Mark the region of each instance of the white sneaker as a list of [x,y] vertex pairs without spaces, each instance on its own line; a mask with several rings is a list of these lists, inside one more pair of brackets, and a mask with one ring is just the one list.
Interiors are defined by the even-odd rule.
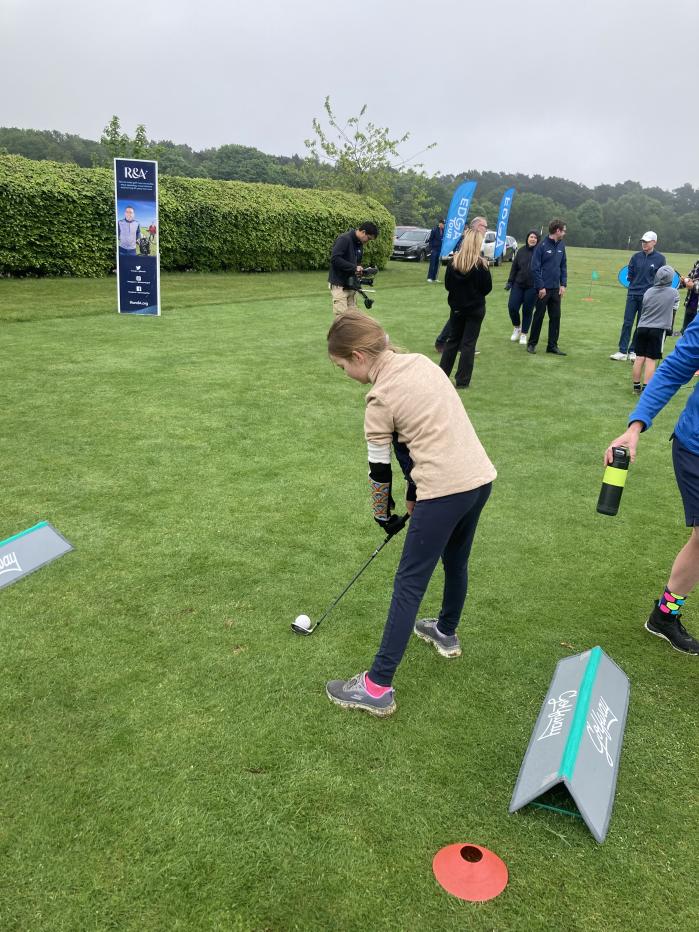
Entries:
[[528,341],[528,335],[524,333],[521,333],[519,339],[519,344],[522,345],[526,345]]
[[515,327],[511,336],[510,339],[512,342],[516,342],[519,338],[521,334],[521,328],[517,327]]
[[622,361],[627,359],[627,354],[618,351],[610,355],[610,360]]
[[636,356],[635,352],[630,352],[627,357],[629,361],[635,361],[636,357]]

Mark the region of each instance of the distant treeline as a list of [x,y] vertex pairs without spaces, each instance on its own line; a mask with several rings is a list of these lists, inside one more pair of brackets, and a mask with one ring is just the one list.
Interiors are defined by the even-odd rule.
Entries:
[[[430,177],[406,170],[393,172],[390,196],[384,202],[398,223],[431,226],[446,213],[453,190],[466,177],[479,182],[470,215],[483,214],[495,224],[500,197],[512,185],[517,191],[508,231],[521,240],[528,229],[544,227],[552,217],[561,217],[568,223],[568,241],[571,245],[635,249],[642,233],[651,228],[658,233],[660,246],[664,251],[699,252],[699,191],[688,184],[669,192],[657,187],[646,188],[634,181],[591,188],[561,178],[475,171]],[[157,151],[160,172],[165,175],[279,184],[296,188],[342,188],[333,168],[310,157],[269,155],[251,147],[230,144],[199,151],[167,140],[151,143]],[[0,150],[34,159],[74,163],[84,167],[109,166],[112,157],[101,143],[54,131],[0,128]]]

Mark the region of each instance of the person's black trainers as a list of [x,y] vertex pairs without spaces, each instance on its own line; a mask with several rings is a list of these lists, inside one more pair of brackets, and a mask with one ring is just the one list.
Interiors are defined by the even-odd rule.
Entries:
[[680,621],[681,616],[662,613],[656,604],[644,627],[651,633],[668,641],[674,649],[687,654],[699,655],[699,642],[689,634]]
[[329,699],[333,702],[345,708],[355,708],[367,711],[376,716],[383,717],[390,715],[396,710],[396,704],[394,698],[394,690],[391,689],[379,698],[372,697],[367,691],[365,681],[365,673],[360,673],[346,681],[340,680],[329,681],[326,685],[326,692]]
[[414,633],[423,640],[433,645],[438,652],[443,656],[449,658],[453,658],[460,657],[462,652],[459,640],[456,635],[446,635],[439,631],[437,627],[437,619],[420,619],[415,622],[414,629]]
[[537,353],[536,352],[536,348],[533,344],[528,344],[527,347],[527,352],[533,354]]
[[560,350],[557,346],[555,347],[546,349],[547,353],[556,355],[561,356],[567,356],[566,352]]

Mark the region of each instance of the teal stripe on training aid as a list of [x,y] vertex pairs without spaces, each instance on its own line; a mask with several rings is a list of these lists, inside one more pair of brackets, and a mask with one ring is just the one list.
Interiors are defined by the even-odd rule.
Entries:
[[7,539],[0,544],[0,589],[5,588],[73,549],[72,545],[54,528],[48,522],[44,521]]
[[3,541],[0,541],[0,547],[31,533],[39,528],[47,525],[47,521],[42,521],[31,527],[10,537]]
[[565,747],[558,775],[567,779],[572,780],[587,716],[589,711],[593,687],[602,654],[601,647],[595,647],[591,652],[583,678],[581,683],[569,734]]

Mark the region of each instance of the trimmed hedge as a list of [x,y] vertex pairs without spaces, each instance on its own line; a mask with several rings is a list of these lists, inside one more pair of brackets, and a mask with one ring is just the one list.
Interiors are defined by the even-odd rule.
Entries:
[[[328,268],[331,247],[338,234],[368,219],[380,227],[380,237],[366,247],[365,263],[384,267],[391,253],[395,221],[391,214],[373,199],[337,191],[297,189],[276,185],[161,176],[159,180],[159,236],[162,270],[311,270]],[[84,169],[75,165],[0,155],[0,275],[68,275],[96,277],[108,274],[115,266],[114,182],[110,169]]]

